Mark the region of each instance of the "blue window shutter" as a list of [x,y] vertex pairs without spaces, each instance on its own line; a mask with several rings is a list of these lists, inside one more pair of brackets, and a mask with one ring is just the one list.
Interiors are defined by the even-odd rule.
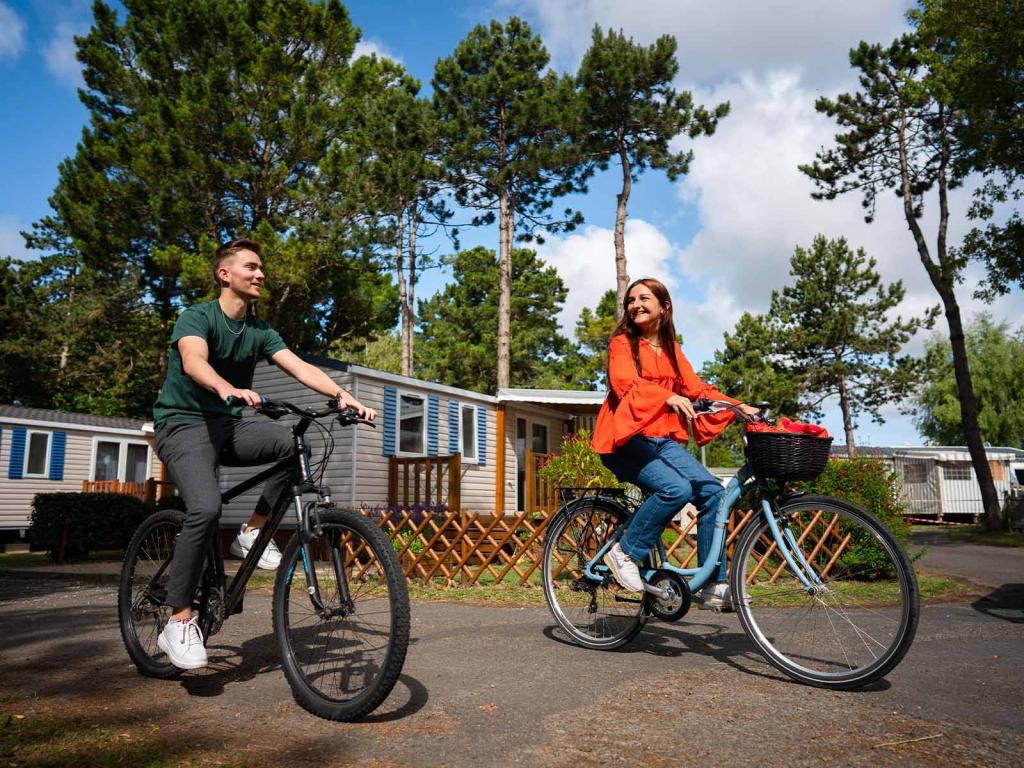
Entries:
[[23,473],[26,438],[26,429],[22,428],[14,428],[12,431],[11,450],[9,462],[9,471],[8,475],[9,479],[22,479]]
[[439,449],[439,399],[435,396],[428,396],[427,401],[427,453],[431,456],[437,456]]
[[482,407],[478,407],[476,411],[477,415],[477,420],[478,464],[482,466],[486,465],[487,451],[487,415],[486,410]]
[[460,452],[460,424],[459,413],[460,405],[458,401],[453,400],[449,400],[448,405],[448,454],[453,455]]
[[62,480],[63,476],[65,452],[66,440],[66,433],[62,431],[56,431],[51,434],[49,480]]
[[384,423],[383,446],[383,455],[388,456],[396,455],[397,410],[397,391],[395,387],[389,386],[384,386]]

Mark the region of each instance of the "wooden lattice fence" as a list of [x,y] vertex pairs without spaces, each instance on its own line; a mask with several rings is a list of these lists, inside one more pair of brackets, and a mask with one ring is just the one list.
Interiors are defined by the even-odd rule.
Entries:
[[[425,513],[418,511],[404,511],[385,515],[364,511],[369,516],[376,519],[392,542],[408,578],[422,583],[438,582],[446,586],[466,586],[485,583],[539,584],[545,532],[554,513],[545,511],[521,513],[515,516],[498,517],[470,512]],[[811,544],[809,559],[827,557],[826,573],[843,551],[850,540],[836,534],[837,519],[823,520],[820,511],[797,531],[798,542]],[[697,566],[696,519],[691,507],[683,525],[673,523],[667,528],[664,540],[669,561],[681,567],[692,568]],[[771,540],[766,539],[750,576],[775,582],[785,565]],[[754,513],[750,511],[735,511],[730,519],[727,532],[727,544],[730,555],[736,538]]]

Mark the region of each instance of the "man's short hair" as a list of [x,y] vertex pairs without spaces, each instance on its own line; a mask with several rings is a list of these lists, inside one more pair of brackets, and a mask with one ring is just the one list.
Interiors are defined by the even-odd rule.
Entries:
[[219,246],[214,255],[212,265],[214,280],[218,288],[224,287],[217,273],[223,261],[231,257],[240,251],[247,250],[254,252],[257,256],[261,256],[261,246],[259,242],[251,239],[243,238],[230,241]]

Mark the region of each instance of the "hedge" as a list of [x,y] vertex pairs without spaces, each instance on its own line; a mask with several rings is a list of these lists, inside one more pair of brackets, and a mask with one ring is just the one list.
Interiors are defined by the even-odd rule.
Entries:
[[141,522],[155,507],[131,495],[107,493],[44,493],[36,496],[33,502],[28,538],[34,549],[49,551],[51,558],[57,558],[66,525],[67,533],[63,555],[65,560],[83,559],[91,551],[102,549],[123,549]]

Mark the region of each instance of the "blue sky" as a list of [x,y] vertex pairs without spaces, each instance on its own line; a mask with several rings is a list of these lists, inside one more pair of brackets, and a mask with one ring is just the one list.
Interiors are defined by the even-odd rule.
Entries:
[[[709,358],[743,311],[763,312],[773,289],[783,286],[794,246],[809,245],[816,233],[844,237],[876,258],[884,281],[902,280],[908,292],[902,315],[917,315],[938,301],[916,256],[896,199],[883,201],[875,223],[867,226],[855,198],[826,203],[810,201],[811,184],[795,170],[835,134],[835,126],[813,111],[815,97],[835,94],[854,87],[846,52],[860,40],[889,41],[905,29],[906,1],[878,0],[823,4],[818,0],[785,0],[775,3],[729,0],[713,4],[698,0],[494,0],[490,2],[363,0],[346,3],[353,20],[364,32],[359,52],[376,52],[397,59],[428,88],[436,59],[448,55],[474,25],[517,13],[542,35],[557,70],[574,71],[588,44],[593,24],[620,29],[644,44],[668,32],[680,43],[678,87],[692,90],[698,103],[731,102],[732,112],[713,137],[677,144],[695,150],[691,175],[674,184],[652,171],[633,187],[626,237],[631,276],[653,275],[667,282],[675,298],[676,324],[684,336],[684,348],[697,369]],[[73,154],[87,116],[75,93],[80,81],[71,36],[87,29],[91,16],[89,0],[0,0],[0,140],[5,148],[0,165],[0,255],[30,257],[17,233],[46,214],[61,160]],[[571,292],[561,321],[568,331],[583,305],[593,305],[604,290],[614,286],[612,229],[618,168],[593,181],[588,193],[563,202],[583,211],[587,223],[574,234],[552,237],[537,251],[560,271]],[[920,443],[909,417],[893,406],[883,427],[862,419],[857,441],[875,445]],[[959,293],[967,317],[982,309],[1017,326],[1024,315],[1024,301],[1018,292],[985,307],[969,296],[979,275],[972,273]],[[463,230],[462,245],[497,245],[496,230]],[[436,271],[424,277],[419,296],[429,295],[448,278]],[[957,212],[950,228],[953,243],[966,231],[967,221]],[[835,434],[841,434],[837,408],[831,408],[824,422]],[[964,210],[971,185],[953,197],[954,212]],[[922,337],[911,343],[910,351],[920,351]]]

